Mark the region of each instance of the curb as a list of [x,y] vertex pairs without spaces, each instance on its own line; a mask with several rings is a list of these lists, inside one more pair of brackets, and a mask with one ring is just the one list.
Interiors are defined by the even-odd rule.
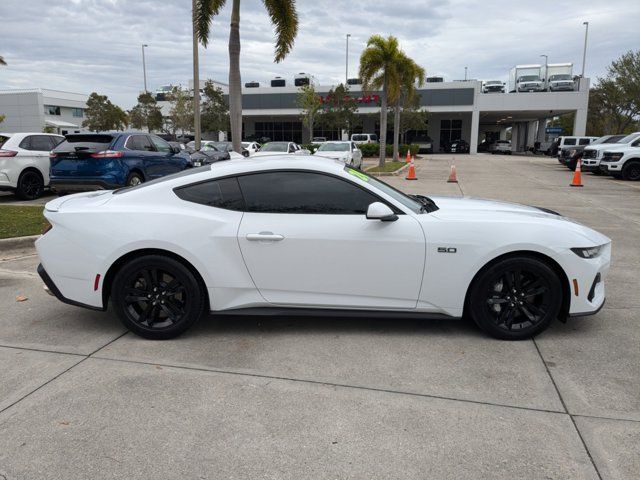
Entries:
[[[407,163],[398,169],[392,172],[371,172],[367,170],[364,171],[368,174],[375,177],[376,176],[395,176],[400,175],[406,171],[409,167],[410,164]],[[369,167],[372,168],[376,168],[374,167]]]
[[31,236],[26,236],[3,239],[0,239],[0,252],[7,250],[10,250],[24,248],[34,248],[34,244],[36,240],[41,236],[39,235],[35,235]]

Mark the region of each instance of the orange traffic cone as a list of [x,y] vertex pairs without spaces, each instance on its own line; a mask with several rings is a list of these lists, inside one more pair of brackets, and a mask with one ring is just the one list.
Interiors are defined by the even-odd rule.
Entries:
[[448,178],[447,183],[458,183],[457,178],[456,169],[455,165],[452,165],[450,169],[450,174]]
[[410,163],[408,174],[406,177],[406,180],[417,180],[414,163],[412,160]]
[[406,161],[406,163],[410,163],[411,161],[411,157],[410,152],[411,151],[407,150]]
[[583,185],[581,179],[581,159],[578,159],[575,170],[572,182],[570,185],[572,187],[583,187]]

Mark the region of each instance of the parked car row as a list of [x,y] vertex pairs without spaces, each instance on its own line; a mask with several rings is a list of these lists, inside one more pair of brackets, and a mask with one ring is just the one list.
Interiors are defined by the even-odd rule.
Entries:
[[640,180],[640,131],[626,135],[608,135],[598,138],[586,145],[574,144],[570,147],[565,146],[558,151],[558,161],[573,171],[576,167],[579,160],[582,171],[591,172],[597,175],[610,175],[616,178],[636,181]]

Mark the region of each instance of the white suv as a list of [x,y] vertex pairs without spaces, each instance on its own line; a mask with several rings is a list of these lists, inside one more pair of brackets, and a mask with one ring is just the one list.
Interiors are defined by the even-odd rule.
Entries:
[[603,173],[607,173],[617,178],[622,178],[626,180],[640,181],[640,139],[629,146],[618,146],[604,152],[602,160],[600,162],[600,168]]
[[60,135],[41,133],[0,133],[0,191],[14,191],[19,198],[26,200],[31,200],[41,196],[44,188],[49,185],[49,173],[50,165],[49,152],[65,138]]

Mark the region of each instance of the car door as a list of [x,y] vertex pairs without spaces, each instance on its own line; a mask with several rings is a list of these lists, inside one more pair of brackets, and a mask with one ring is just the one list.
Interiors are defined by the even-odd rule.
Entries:
[[50,152],[55,146],[50,135],[28,135],[20,142],[19,147],[21,150],[19,155],[20,165],[20,172],[25,168],[30,166],[38,169],[42,175],[45,187],[49,184],[49,178],[50,162],[49,158]]
[[157,158],[159,162],[158,169],[161,176],[162,176],[178,172],[182,170],[184,164],[180,155],[176,156],[168,142],[161,138],[151,134],[150,139],[156,151]]
[[129,136],[125,143],[127,153],[124,158],[130,170],[134,168],[138,168],[142,169],[147,181],[161,176],[161,164],[156,151],[148,135],[144,134],[135,134]]
[[247,206],[238,233],[238,241],[249,272],[262,296],[272,304],[333,308],[381,309],[389,308],[415,309],[423,276],[425,252],[425,241],[423,231],[415,218],[393,207],[399,213],[396,221],[367,220],[365,211],[371,203],[382,201],[376,195],[348,180],[325,174],[298,170],[261,172],[237,177]]

